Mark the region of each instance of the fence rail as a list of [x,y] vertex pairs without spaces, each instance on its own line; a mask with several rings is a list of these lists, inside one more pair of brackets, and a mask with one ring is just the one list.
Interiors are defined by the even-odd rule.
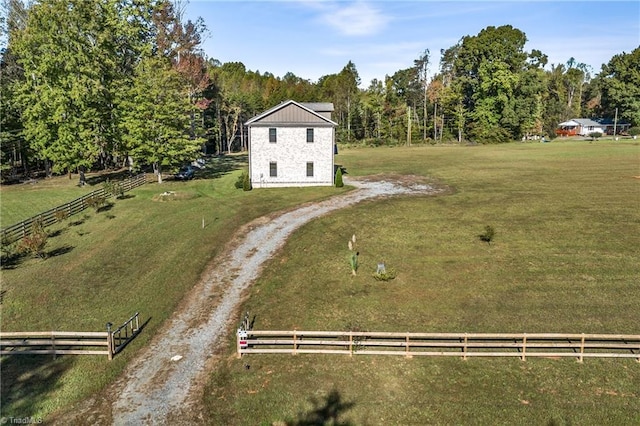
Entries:
[[101,332],[80,332],[58,331],[36,332],[0,332],[0,355],[44,355],[49,354],[54,356],[61,355],[107,355],[110,360],[126,346],[141,330],[139,323],[139,314],[137,313],[115,331],[110,331],[111,324],[107,323],[107,331]]
[[[88,200],[94,197],[107,197],[115,194],[107,194],[104,188],[100,188],[71,201],[46,211],[16,224],[4,228],[0,230],[0,237],[3,244],[10,244],[21,239],[31,234],[33,223],[39,221],[43,227],[49,226],[59,221],[58,215],[63,211],[67,218],[86,209],[89,205]],[[146,183],[146,175],[142,173],[118,183],[118,185],[123,192],[127,192]]]
[[416,356],[453,356],[465,359],[469,357],[519,357],[524,361],[528,357],[575,357],[581,362],[586,358],[633,358],[640,363],[640,335],[614,334],[573,334],[545,333],[536,334],[520,333],[404,333],[382,332],[304,331],[261,331],[239,329],[237,336],[237,354],[239,358],[244,354],[323,354],[362,355],[391,355],[411,357]]

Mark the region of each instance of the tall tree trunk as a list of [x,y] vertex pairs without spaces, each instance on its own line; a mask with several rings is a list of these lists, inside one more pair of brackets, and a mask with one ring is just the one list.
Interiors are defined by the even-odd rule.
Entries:
[[426,140],[427,136],[427,124],[426,126],[427,120],[427,86],[425,85],[424,95],[423,100],[423,140]]
[[434,141],[437,141],[437,102],[434,102],[434,116],[433,120],[434,126]]

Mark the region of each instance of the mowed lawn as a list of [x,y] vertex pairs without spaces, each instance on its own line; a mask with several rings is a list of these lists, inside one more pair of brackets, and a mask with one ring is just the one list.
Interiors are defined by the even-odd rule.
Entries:
[[[417,174],[451,188],[447,195],[371,200],[311,222],[295,234],[254,285],[242,309],[255,316],[256,330],[346,330],[435,332],[619,333],[640,334],[640,146],[631,142],[560,142],[466,147],[417,147],[342,150],[337,158],[351,176],[379,174]],[[443,358],[318,355],[250,355],[235,359],[235,337],[231,329],[224,360],[212,375],[204,399],[209,424],[402,424],[537,424],[623,425],[640,424],[640,363],[630,359],[587,359],[581,364],[574,359],[543,359]],[[347,242],[356,233],[361,265],[357,277],[350,276]],[[372,276],[380,259],[397,272],[396,279],[378,283]],[[491,246],[477,238],[487,224],[497,232]]]
[[[107,321],[117,326],[138,311],[145,330],[110,363],[105,356],[64,356],[53,360],[51,356],[5,356],[0,359],[1,391],[0,416],[19,418],[30,417],[47,419],[49,414],[68,409],[73,403],[98,391],[120,374],[127,363],[148,342],[175,310],[184,296],[199,280],[208,263],[223,251],[230,238],[239,227],[255,218],[309,201],[322,199],[349,190],[332,188],[274,189],[246,192],[233,187],[246,161],[246,156],[216,158],[191,182],[167,181],[163,184],[149,183],[128,193],[125,199],[115,200],[100,213],[89,209],[47,229],[50,235],[45,251],[47,260],[7,257],[3,247],[1,321],[2,331],[105,331]],[[49,208],[57,205],[61,193],[76,198],[75,193],[69,193],[67,178],[57,178],[40,184],[49,187],[37,191]],[[19,197],[19,186],[11,186],[12,197],[3,197],[3,211],[33,210],[30,192],[36,190],[25,186],[25,198]],[[163,192],[174,192],[176,196],[173,201],[162,201]]]

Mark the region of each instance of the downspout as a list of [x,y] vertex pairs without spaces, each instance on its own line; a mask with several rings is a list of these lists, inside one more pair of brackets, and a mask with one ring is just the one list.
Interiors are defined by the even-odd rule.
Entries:
[[249,166],[248,170],[250,182],[251,182],[251,186],[254,187],[253,176],[252,171],[251,150],[251,127],[247,125],[247,142],[248,160]]
[[331,186],[335,186],[335,175],[336,171],[335,166],[335,156],[337,146],[336,145],[335,130],[335,126],[331,125],[332,131],[332,143],[331,147],[332,159],[332,168],[331,166],[332,173],[331,182]]

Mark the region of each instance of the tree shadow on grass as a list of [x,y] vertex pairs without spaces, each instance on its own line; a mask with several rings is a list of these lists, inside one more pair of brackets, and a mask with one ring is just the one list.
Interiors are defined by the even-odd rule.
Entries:
[[2,409],[1,415],[5,418],[9,417],[18,418],[30,417],[42,409],[47,400],[47,396],[53,392],[61,386],[61,378],[65,372],[71,368],[74,362],[73,358],[69,356],[59,356],[55,359],[50,355],[5,355],[0,358],[0,374],[2,378],[2,385],[0,391],[0,405]]
[[86,184],[92,186],[100,184],[108,180],[111,181],[121,181],[127,179],[131,177],[131,172],[127,169],[123,169],[117,171],[105,172],[95,175],[86,178]]
[[49,238],[54,238],[59,236],[65,232],[67,230],[63,228],[52,231],[51,231],[47,233]]
[[135,198],[135,195],[131,194],[124,194],[117,197],[117,200],[124,200],[128,199]]
[[153,317],[149,317],[139,328],[133,335],[129,335],[127,338],[120,340],[115,336],[115,346],[116,344],[114,355],[118,354],[124,350],[126,346],[128,346],[146,327]]
[[66,246],[59,247],[55,249],[51,250],[46,253],[46,257],[48,258],[50,257],[54,257],[66,254],[72,251],[74,248],[73,246],[65,245]]
[[4,250],[0,256],[0,269],[5,270],[9,270],[17,268],[23,262],[26,257],[25,255],[17,251],[12,251],[5,253]]
[[352,402],[344,402],[338,390],[334,389],[322,400],[317,400],[315,397],[310,400],[314,408],[306,413],[301,413],[298,419],[292,422],[288,422],[287,425],[292,426],[332,425],[339,425],[348,426],[353,424],[348,421],[340,421],[338,418],[356,404]]
[[113,208],[115,204],[110,202],[107,203],[99,207],[96,211],[96,213],[100,213],[102,212],[109,211]]
[[85,219],[84,218],[80,218],[79,220],[74,221],[70,221],[68,224],[69,227],[73,226],[77,226],[82,225],[85,221]]
[[248,162],[248,155],[244,154],[229,156],[222,155],[213,157],[209,160],[207,162],[203,168],[197,171],[195,178],[198,179],[214,179],[225,175],[231,172],[247,166]]

